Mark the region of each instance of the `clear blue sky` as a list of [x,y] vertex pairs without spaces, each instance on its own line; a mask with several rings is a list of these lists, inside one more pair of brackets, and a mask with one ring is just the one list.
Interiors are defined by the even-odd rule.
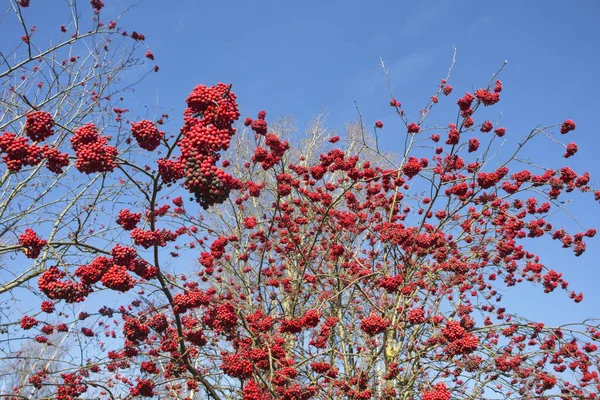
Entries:
[[[600,167],[597,163],[599,94],[600,34],[596,25],[600,19],[600,2],[593,0],[563,1],[551,0],[491,2],[477,1],[207,1],[185,0],[175,1],[139,0],[120,23],[128,29],[144,33],[161,71],[144,82],[126,106],[144,115],[141,105],[154,105],[158,94],[159,105],[176,116],[182,112],[185,96],[199,83],[231,82],[240,102],[243,117],[254,116],[261,109],[267,110],[269,118],[292,115],[301,129],[325,107],[328,111],[330,127],[341,131],[345,123],[357,119],[354,100],[359,104],[367,125],[381,118],[387,126],[381,131],[384,145],[397,150],[402,132],[394,121],[383,73],[378,66],[380,56],[388,66],[393,90],[410,116],[415,117],[446,73],[455,46],[459,51],[451,82],[456,95],[441,101],[439,113],[435,110],[428,123],[447,124],[458,95],[485,85],[504,60],[509,61],[500,78],[505,84],[501,102],[485,112],[494,121],[502,112],[502,123],[508,130],[507,139],[515,141],[536,125],[547,125],[571,118],[577,122],[577,129],[569,139],[579,144],[580,152],[567,163],[579,173],[590,171],[594,185],[600,185]],[[588,242],[589,251],[576,259],[569,250],[538,245],[547,264],[562,272],[575,290],[583,290],[586,296],[583,303],[575,305],[562,294],[542,295],[540,290],[515,293],[507,298],[529,316],[556,322],[599,316],[600,294],[596,286],[600,279],[600,236]],[[600,226],[600,206],[588,199],[572,210],[586,228]],[[560,160],[563,150],[550,142],[539,140],[530,156],[538,160]],[[104,21],[135,2],[127,0],[105,0]],[[51,12],[53,0],[32,0],[31,17]],[[12,27],[3,25],[2,34]]]

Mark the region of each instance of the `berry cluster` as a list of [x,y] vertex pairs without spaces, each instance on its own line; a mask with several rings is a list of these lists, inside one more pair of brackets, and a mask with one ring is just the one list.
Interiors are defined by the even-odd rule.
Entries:
[[244,379],[249,377],[252,373],[253,369],[253,363],[237,354],[227,354],[222,357],[222,361],[223,363],[221,368],[226,375],[236,378]]
[[407,315],[407,322],[411,324],[419,324],[425,322],[425,311],[421,308],[414,308],[409,311]]
[[573,120],[569,119],[567,120],[565,120],[562,125],[560,131],[561,134],[565,134],[573,130],[575,130],[576,126],[576,124]]
[[117,149],[113,146],[107,145],[107,138],[98,134],[98,130],[94,124],[89,123],[76,130],[74,135],[71,139],[71,143],[73,150],[75,150],[77,159],[76,168],[80,171],[88,174],[100,172],[112,172],[116,166],[115,159],[117,155]]
[[130,389],[130,394],[135,397],[135,396],[148,397],[153,397],[155,394],[153,390],[154,388],[154,383],[152,380],[144,379],[140,379],[134,388]]
[[44,157],[47,160],[46,165],[47,169],[54,173],[59,174],[63,173],[63,169],[69,165],[68,154],[66,153],[61,153],[58,149],[51,147],[45,146],[43,147],[44,153]]
[[104,275],[113,265],[113,261],[106,257],[101,256],[94,259],[90,264],[81,266],[76,269],[75,274],[80,280],[84,285],[92,285],[100,281]]
[[267,123],[265,119],[266,113],[264,110],[259,112],[256,120],[252,120],[251,118],[246,118],[244,125],[246,126],[250,126],[253,131],[258,135],[266,135],[267,131]]
[[444,352],[450,356],[462,354],[468,354],[476,350],[478,346],[478,338],[465,330],[459,321],[448,321],[442,332],[443,338],[450,343],[444,348]]
[[139,146],[143,149],[149,151],[153,151],[159,146],[164,133],[158,130],[152,121],[147,120],[143,120],[139,122],[131,122],[131,131]]
[[182,129],[183,139],[178,143],[181,150],[181,160],[184,165],[185,181],[185,186],[195,197],[197,202],[205,209],[213,205],[223,203],[232,189],[242,189],[241,182],[215,166],[220,158],[219,151],[226,150],[229,146],[230,138],[235,134],[235,130],[232,126],[233,122],[238,119],[239,114],[235,95],[230,90],[230,86],[220,83],[218,85],[209,87],[198,85],[187,98],[188,109],[184,112],[184,125]]
[[25,253],[28,258],[36,259],[40,254],[42,249],[47,243],[47,241],[39,238],[36,233],[36,232],[29,228],[27,228],[25,233],[21,234],[19,238],[19,242],[24,248]]
[[451,400],[451,394],[444,382],[437,384],[433,386],[432,390],[427,390],[422,393],[422,400]]
[[39,321],[32,317],[26,315],[22,317],[20,325],[22,329],[27,330],[28,330],[38,325]]
[[8,171],[19,172],[23,166],[33,166],[37,165],[41,162],[43,155],[43,149],[35,144],[28,145],[28,139],[24,137],[17,137],[17,135],[5,131],[0,137],[0,151],[7,154],[2,155],[2,162],[6,163]]
[[53,128],[55,123],[50,113],[43,111],[35,111],[27,114],[25,126],[25,133],[32,141],[37,142],[43,141],[55,134]]
[[126,317],[123,327],[123,332],[125,337],[130,341],[136,343],[144,340],[148,337],[150,330],[148,326],[135,318],[130,317]]
[[153,246],[157,246],[164,247],[167,243],[175,240],[177,236],[176,234],[164,228],[159,230],[151,231],[152,230],[145,231],[139,228],[136,228],[131,231],[130,235],[133,240],[135,244],[143,247],[147,249]]
[[38,280],[38,287],[43,293],[51,299],[60,300],[64,300],[68,303],[72,303],[84,301],[85,297],[92,291],[89,286],[73,282],[66,281],[61,281],[67,274],[60,270],[55,266],[53,266],[41,274]]
[[131,213],[128,209],[124,209],[119,211],[117,220],[116,221],[124,230],[129,231],[134,230],[141,219],[141,213]]
[[102,0],[90,0],[90,3],[95,13],[98,13],[104,6],[104,4]]
[[118,265],[114,265],[108,269],[101,279],[102,284],[106,287],[110,289],[122,292],[125,292],[133,288],[135,284],[135,280],[127,271],[125,267]]
[[376,314],[372,314],[367,317],[363,318],[360,324],[361,330],[370,336],[373,336],[383,332],[388,328],[390,324],[389,320]]
[[162,179],[164,183],[168,186],[180,179],[184,177],[185,173],[184,168],[186,167],[178,160],[165,160],[161,158],[157,161],[158,167],[158,172]]

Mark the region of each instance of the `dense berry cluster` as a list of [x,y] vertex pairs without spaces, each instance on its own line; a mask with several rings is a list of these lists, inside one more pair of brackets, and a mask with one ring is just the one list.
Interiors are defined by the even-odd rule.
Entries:
[[367,335],[372,336],[384,332],[390,325],[390,321],[385,318],[375,314],[372,314],[367,317],[363,318],[360,323],[360,327],[362,331],[366,333]]
[[141,219],[141,213],[133,213],[128,210],[130,209],[123,209],[119,211],[117,220],[116,221],[124,230],[129,231],[134,230]]
[[31,229],[32,228],[27,228],[25,233],[21,234],[19,238],[19,242],[24,248],[25,253],[28,258],[36,259],[40,254],[42,249],[47,243],[47,241],[42,239],[37,236],[36,232]]
[[235,94],[230,91],[230,86],[221,83],[215,86],[207,87],[203,85],[198,85],[187,98],[188,109],[184,113],[184,125],[182,129],[183,139],[178,143],[181,150],[181,161],[184,165],[185,181],[185,186],[195,197],[197,202],[205,209],[215,204],[219,204],[225,201],[232,189],[242,189],[241,182],[217,167],[220,156],[219,151],[228,149],[231,136],[235,135],[235,129],[231,126],[239,116]]
[[55,134],[53,128],[55,123],[50,113],[43,111],[35,111],[27,114],[25,126],[25,133],[32,141],[37,142],[43,141]]
[[75,135],[71,138],[71,143],[73,150],[75,150],[77,159],[76,168],[80,171],[88,174],[100,172],[112,172],[116,166],[115,159],[117,155],[117,149],[113,146],[108,145],[107,138],[98,134],[98,130],[94,124],[89,123],[75,130]]
[[90,0],[90,3],[95,13],[98,13],[104,6],[104,4],[102,0]]
[[149,230],[145,231],[139,228],[136,228],[131,231],[130,235],[133,240],[135,244],[143,247],[147,249],[153,246],[158,246],[162,247],[166,246],[166,242],[171,242],[175,240],[177,236],[176,234],[166,229],[154,230],[155,231]]
[[250,126],[253,131],[258,135],[262,135],[263,136],[267,134],[268,129],[266,119],[266,112],[263,110],[259,112],[256,120],[252,120],[251,118],[246,118],[244,125],[246,126]]
[[68,303],[72,303],[84,301],[86,296],[92,291],[89,286],[70,281],[61,281],[66,276],[66,272],[60,271],[56,266],[53,266],[41,274],[38,280],[38,288],[49,298],[55,300],[64,300]]
[[154,390],[154,382],[150,380],[146,379],[140,379],[137,383],[135,387],[130,390],[131,396],[152,397],[155,395]]
[[0,137],[0,151],[7,154],[2,155],[2,162],[6,163],[8,171],[19,172],[23,166],[33,166],[37,165],[42,161],[43,155],[43,148],[37,146],[35,143],[30,145],[27,138],[23,137],[17,137],[17,135],[5,131]]
[[46,165],[47,169],[54,173],[59,174],[63,173],[63,168],[67,167],[69,164],[68,154],[60,152],[58,149],[51,147],[45,146],[43,147],[44,153],[44,157],[47,161],[46,160]]
[[562,125],[560,131],[561,134],[565,134],[573,130],[575,130],[576,126],[576,124],[573,120],[569,119],[567,120],[565,120]]
[[161,140],[164,135],[164,132],[159,131],[152,121],[147,120],[143,120],[138,122],[131,122],[131,131],[138,144],[141,148],[146,150],[151,151],[155,150],[160,144]]
[[39,321],[32,317],[26,315],[22,317],[20,325],[22,329],[27,330],[28,330],[38,325]]
[[436,384],[433,388],[429,390],[425,390],[422,394],[422,400],[451,400],[451,394],[444,382]]

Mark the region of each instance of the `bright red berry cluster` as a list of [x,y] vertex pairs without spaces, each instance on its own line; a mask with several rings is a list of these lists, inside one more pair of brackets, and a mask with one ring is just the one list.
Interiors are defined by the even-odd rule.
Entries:
[[0,151],[7,154],[2,155],[2,161],[6,163],[8,171],[19,172],[23,166],[33,166],[37,165],[41,162],[43,155],[43,148],[37,146],[35,143],[30,145],[27,138],[23,137],[17,137],[17,135],[5,131],[0,137]]
[[160,144],[161,140],[164,136],[164,132],[159,131],[152,121],[147,120],[143,120],[138,122],[131,122],[131,131],[139,146],[143,149],[148,151],[152,151],[156,149]]
[[573,120],[569,119],[567,120],[565,120],[562,125],[560,131],[561,134],[565,134],[573,130],[575,130],[576,126],[576,124]]
[[195,197],[197,202],[205,209],[212,205],[223,203],[232,189],[242,189],[241,182],[217,167],[220,156],[219,151],[228,149],[231,136],[235,135],[235,129],[232,125],[239,115],[235,94],[230,91],[230,86],[220,83],[215,86],[208,87],[201,85],[196,86],[187,99],[188,108],[184,113],[184,125],[182,129],[183,138],[178,144],[181,150],[181,160],[185,165],[185,186]]
[[376,335],[385,331],[390,325],[390,321],[385,318],[375,314],[372,314],[367,317],[363,318],[360,323],[360,327],[363,332],[370,336]]
[[121,225],[122,228],[127,231],[130,231],[136,228],[137,224],[141,221],[141,213],[133,213],[128,210],[130,209],[124,209],[119,211],[117,221],[116,219],[117,224]]
[[22,317],[20,325],[22,329],[27,330],[28,330],[38,325],[39,321],[32,317],[26,315]]
[[25,133],[32,141],[37,142],[43,141],[55,134],[53,128],[55,123],[50,113],[43,111],[34,111],[27,114],[25,126]]
[[53,266],[41,274],[38,280],[38,288],[49,298],[55,300],[64,300],[68,303],[82,302],[91,291],[89,286],[70,281],[61,281],[66,275],[66,273],[60,270],[55,266]]
[[21,234],[19,238],[19,243],[24,247],[26,255],[29,258],[36,259],[40,254],[43,247],[47,245],[47,241],[42,239],[37,236],[36,232],[31,229],[32,228],[27,228],[25,233]]
[[422,400],[451,400],[451,394],[444,382],[434,385],[431,390],[427,390],[422,393]]
[[115,159],[117,155],[117,149],[113,146],[108,145],[107,138],[98,134],[98,128],[93,124],[89,123],[75,130],[75,135],[71,138],[71,143],[73,150],[75,150],[77,159],[76,168],[80,171],[88,174],[100,172],[112,172],[116,166]]

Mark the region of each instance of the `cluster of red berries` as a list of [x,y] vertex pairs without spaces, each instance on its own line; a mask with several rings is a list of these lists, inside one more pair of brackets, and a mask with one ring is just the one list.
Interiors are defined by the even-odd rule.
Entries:
[[164,132],[158,130],[152,121],[147,120],[143,120],[138,122],[131,122],[131,131],[139,146],[143,149],[148,151],[152,151],[156,149],[160,144],[161,140],[164,136]]
[[75,276],[77,276],[84,285],[91,285],[95,284],[101,280],[103,276],[113,265],[113,261],[106,257],[101,256],[95,258],[90,264],[86,265],[82,265],[75,270]]
[[257,332],[267,332],[272,328],[274,320],[272,317],[264,315],[264,313],[260,309],[255,312],[247,316],[246,320],[251,330]]
[[48,298],[56,300],[64,300],[68,303],[72,303],[84,301],[86,296],[92,291],[89,286],[74,282],[66,282],[61,280],[67,275],[64,272],[59,270],[56,266],[53,266],[41,274],[38,280],[38,287]]
[[384,288],[388,293],[392,293],[396,292],[403,281],[403,276],[401,275],[396,275],[392,276],[386,276],[382,277],[379,281],[378,287]]
[[266,135],[268,130],[267,126],[266,117],[266,113],[264,110],[259,112],[256,120],[252,120],[251,118],[246,118],[244,125],[246,126],[250,126],[253,131],[258,135],[262,135],[262,136]]
[[572,142],[566,146],[566,150],[563,156],[563,157],[568,158],[572,156],[577,153],[578,149],[578,147],[576,143]]
[[156,331],[160,333],[165,331],[168,328],[169,324],[167,319],[165,315],[163,314],[157,314],[153,316],[148,320],[148,326]]
[[423,167],[423,163],[418,158],[414,157],[409,157],[408,160],[402,168],[404,174],[410,179],[419,174],[419,173]]
[[63,173],[63,168],[67,167],[69,164],[68,154],[60,152],[58,149],[52,147],[44,146],[43,149],[44,153],[44,157],[47,160],[46,165],[47,169],[54,173],[59,174]]
[[573,130],[575,130],[576,126],[576,124],[573,120],[567,119],[569,120],[565,120],[562,125],[560,131],[561,134],[565,134]]
[[0,151],[7,154],[2,155],[2,162],[6,163],[8,171],[19,172],[23,166],[33,166],[37,165],[41,162],[43,155],[43,149],[34,144],[28,145],[28,139],[24,137],[17,137],[17,135],[5,131],[0,137]]
[[466,331],[459,321],[448,321],[445,327],[442,331],[442,336],[449,344],[444,348],[444,352],[450,356],[461,354],[467,354],[476,350],[478,346],[478,338]]
[[155,394],[153,390],[154,388],[154,382],[150,380],[146,379],[140,379],[137,383],[135,387],[130,390],[130,394],[135,397],[135,396],[148,397],[153,397]]
[[112,265],[104,274],[101,279],[102,284],[106,287],[113,290],[121,292],[125,292],[131,289],[135,286],[135,279],[129,274],[124,266],[116,265]]
[[32,228],[27,228],[25,232],[19,236],[19,242],[24,248],[25,253],[27,258],[36,259],[40,254],[43,247],[47,245],[47,241],[42,239],[37,236],[36,232],[31,229]]
[[46,313],[50,313],[54,312],[55,308],[54,303],[50,301],[43,301],[41,304],[41,310]]
[[25,133],[32,141],[37,142],[43,141],[55,134],[53,128],[55,123],[50,113],[43,111],[35,111],[27,114],[25,126]]
[[208,310],[203,320],[208,327],[218,333],[221,332],[231,333],[237,325],[238,319],[233,304],[226,302]]
[[236,378],[243,379],[250,377],[253,371],[253,363],[249,360],[242,357],[238,354],[227,354],[222,356],[222,364],[221,368],[226,375]]
[[126,339],[135,343],[143,341],[149,336],[150,330],[147,324],[141,322],[137,319],[132,317],[126,317],[123,326],[123,332]]
[[185,165],[179,160],[165,160],[161,158],[157,161],[158,167],[158,172],[162,179],[165,184],[169,186],[178,180],[183,178],[185,174]]
[[139,228],[136,228],[131,231],[130,236],[134,241],[135,245],[141,246],[147,249],[153,246],[158,246],[162,247],[166,246],[166,243],[174,241],[177,237],[177,234],[164,228],[159,230],[151,230],[145,231]]
[[444,382],[437,384],[433,386],[432,390],[427,390],[422,393],[422,400],[451,400],[451,394]]
[[32,317],[26,315],[22,317],[20,325],[22,329],[27,330],[28,330],[38,325],[39,321]]
[[128,210],[130,209],[124,209],[119,211],[117,220],[116,221],[124,230],[129,231],[134,230],[141,219],[141,213],[133,213]]
[[73,373],[64,373],[60,375],[63,381],[60,385],[59,383],[56,394],[56,400],[69,400],[80,397],[79,396],[87,391],[87,385],[81,381],[83,381],[83,376]]
[[102,0],[90,0],[90,3],[95,13],[98,13],[104,6],[104,4]]
[[421,308],[414,308],[409,311],[407,315],[407,322],[411,324],[420,324],[424,322],[425,322],[425,311]]
[[73,150],[75,150],[77,159],[76,168],[80,171],[88,174],[100,172],[112,172],[116,166],[115,159],[117,155],[117,149],[113,146],[107,145],[107,138],[99,135],[97,127],[93,123],[89,123],[75,130],[75,135],[71,138],[71,143]]
[[195,197],[196,201],[205,209],[213,205],[223,203],[232,189],[242,189],[242,183],[216,166],[220,156],[219,151],[229,148],[230,138],[236,133],[232,123],[239,118],[238,108],[235,94],[230,91],[230,86],[220,83],[215,86],[208,87],[201,85],[196,86],[187,99],[188,107],[184,113],[184,125],[182,129],[183,138],[178,144],[181,150],[181,161],[184,166],[185,186]]
[[489,106],[497,103],[500,99],[500,93],[502,89],[502,83],[498,80],[495,85],[493,92],[488,90],[483,89],[479,89],[475,91],[475,95],[479,101],[481,101],[485,106]]
[[390,326],[390,321],[385,318],[375,314],[372,314],[362,319],[360,325],[361,330],[370,336],[373,336],[383,332]]
[[413,122],[407,126],[407,132],[410,133],[418,133],[420,130],[420,126],[417,124]]
[[477,176],[477,183],[480,187],[484,189],[488,189],[493,187],[501,181],[508,172],[508,168],[504,166],[499,168],[499,169],[492,173],[480,172]]

